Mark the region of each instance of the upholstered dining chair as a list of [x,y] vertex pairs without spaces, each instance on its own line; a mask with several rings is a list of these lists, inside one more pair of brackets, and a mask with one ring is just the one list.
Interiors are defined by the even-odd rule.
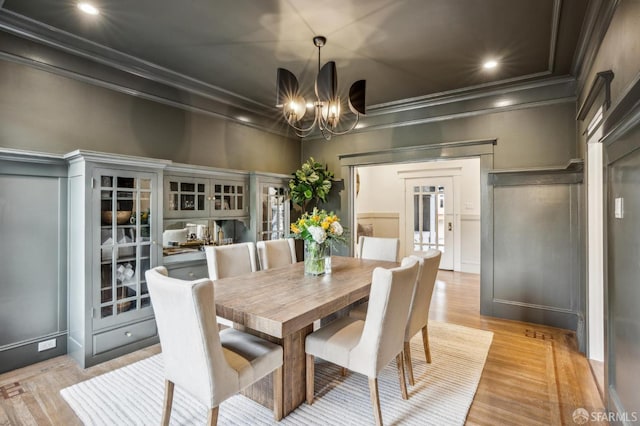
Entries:
[[[257,270],[256,263],[255,244],[251,242],[217,246],[205,246],[205,254],[207,262],[207,266],[210,280],[214,280],[246,274]],[[233,322],[222,317],[218,317],[218,323],[228,327],[233,327]]]
[[297,262],[297,258],[295,248],[295,240],[291,238],[283,239],[264,241],[260,241],[256,243],[258,257],[261,269],[264,270],[292,264]]
[[385,368],[395,356],[397,364],[403,400],[407,398],[402,352],[404,331],[419,267],[417,260],[407,260],[403,266],[391,269],[376,268],[373,273],[367,315],[364,321],[347,316],[337,319],[307,336],[305,342],[307,383],[306,396],[307,403],[312,404],[314,397],[314,370],[315,356],[347,369],[368,376],[370,393],[376,424],[381,426],[382,418],[378,390],[378,375]]
[[358,240],[358,257],[365,259],[392,261],[397,261],[399,249],[399,238],[388,238],[376,237],[360,236]]
[[[421,330],[426,362],[431,364],[431,355],[429,346],[428,329],[428,320],[431,301],[442,253],[438,250],[432,249],[426,252],[424,256],[417,256],[413,255],[408,258],[403,259],[403,263],[408,259],[414,259],[418,261],[420,266],[414,293],[411,304],[410,312],[405,331],[404,344],[404,351],[405,363],[410,385],[415,385],[411,358],[410,343],[411,338]],[[349,312],[350,316],[357,319],[363,319],[366,317],[368,302],[357,306]]]
[[256,271],[256,265],[255,244],[251,242],[242,243],[218,246],[205,246],[205,252],[210,280],[215,280],[223,278],[235,276]]
[[276,420],[282,419],[283,385],[282,380],[283,351],[280,346],[257,337],[234,329],[225,329],[219,332],[216,322],[213,281],[206,279],[186,281],[168,277],[166,268],[160,266],[146,272],[146,279],[155,314],[163,357],[165,382],[165,395],[161,425],[169,425],[175,384],[208,407],[208,424],[216,425],[220,403],[262,378],[273,373],[274,415]]

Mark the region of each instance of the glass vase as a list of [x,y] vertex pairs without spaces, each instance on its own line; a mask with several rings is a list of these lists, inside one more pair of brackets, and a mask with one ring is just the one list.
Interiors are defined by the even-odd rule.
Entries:
[[319,243],[312,241],[304,240],[304,267],[305,275],[313,275],[315,276],[325,274],[325,260],[330,254],[330,248],[328,242]]

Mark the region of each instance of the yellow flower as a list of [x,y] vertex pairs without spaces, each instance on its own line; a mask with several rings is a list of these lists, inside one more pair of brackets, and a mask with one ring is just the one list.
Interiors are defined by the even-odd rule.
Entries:
[[292,223],[290,226],[292,232],[296,234],[299,234],[300,232],[300,230],[296,224]]
[[326,220],[324,220],[321,225],[324,230],[327,230],[330,226],[330,221]]

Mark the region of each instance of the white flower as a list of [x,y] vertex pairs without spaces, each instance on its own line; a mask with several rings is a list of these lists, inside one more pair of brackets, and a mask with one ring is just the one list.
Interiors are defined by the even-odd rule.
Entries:
[[332,222],[330,226],[330,231],[331,233],[336,235],[339,236],[343,234],[343,228],[339,222],[335,221],[336,222]]
[[311,226],[307,228],[307,229],[312,236],[315,242],[319,243],[320,244],[324,242],[326,238],[326,234],[322,227],[318,226]]

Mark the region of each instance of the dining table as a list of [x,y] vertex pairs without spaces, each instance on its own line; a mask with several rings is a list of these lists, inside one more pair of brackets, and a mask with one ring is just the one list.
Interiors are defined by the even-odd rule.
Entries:
[[[369,296],[373,271],[376,267],[391,268],[399,265],[394,262],[335,256],[331,256],[331,272],[320,276],[305,275],[303,262],[217,280],[214,284],[216,315],[234,321],[234,327],[259,336],[282,346],[283,350],[283,415],[287,415],[305,400],[306,378],[305,337],[313,331],[314,322],[327,318]],[[273,403],[272,376],[271,374],[243,391],[244,395],[271,409]]]

